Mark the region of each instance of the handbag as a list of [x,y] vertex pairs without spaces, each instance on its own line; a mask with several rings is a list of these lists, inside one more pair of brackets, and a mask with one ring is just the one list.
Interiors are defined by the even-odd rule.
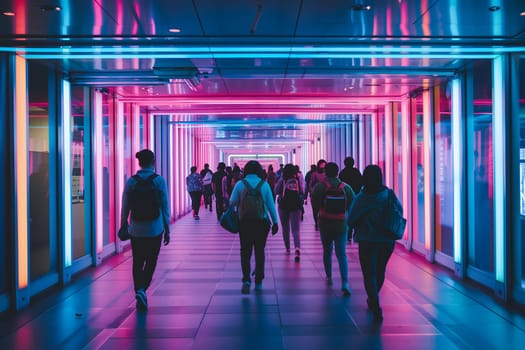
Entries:
[[402,238],[406,227],[406,219],[403,217],[402,208],[396,201],[395,195],[390,188],[388,191],[388,198],[386,207],[384,211],[383,222],[386,234],[391,238],[395,240],[398,240]]
[[221,215],[220,220],[220,225],[229,232],[232,233],[238,233],[239,231],[239,220],[238,213],[235,211],[233,206],[229,206],[223,214]]
[[118,231],[118,236],[121,241],[125,241],[130,239],[131,237],[128,230],[128,225],[122,225]]

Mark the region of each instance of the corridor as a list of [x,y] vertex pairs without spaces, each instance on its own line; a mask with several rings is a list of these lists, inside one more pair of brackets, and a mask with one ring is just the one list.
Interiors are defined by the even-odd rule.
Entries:
[[429,264],[422,258],[397,248],[387,270],[387,280],[381,294],[384,316],[383,325],[374,326],[371,313],[366,310],[366,299],[357,257],[357,245],[348,244],[352,296],[342,297],[335,253],[333,259],[334,285],[325,285],[320,240],[312,222],[309,206],[302,227],[303,252],[301,262],[295,263],[292,255],[286,255],[280,231],[268,240],[266,274],[262,292],[251,291],[250,295],[242,295],[238,237],[221,229],[217,223],[215,214],[202,209],[200,222],[187,215],[172,226],[172,243],[162,249],[153,284],[148,292],[150,309],[145,313],[136,313],[132,286],[130,251],[112,257],[96,268],[92,268],[76,276],[73,283],[32,300],[28,308],[0,319],[0,349],[207,349],[302,349],[493,349],[520,349],[525,343],[525,317],[497,303],[487,294],[456,279],[448,270]]

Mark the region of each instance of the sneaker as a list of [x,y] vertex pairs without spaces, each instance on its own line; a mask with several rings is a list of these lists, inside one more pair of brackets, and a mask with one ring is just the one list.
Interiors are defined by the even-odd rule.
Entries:
[[295,259],[294,257],[295,262],[300,262],[300,249],[296,248],[295,251]]
[[332,278],[328,276],[327,276],[325,280],[326,280],[326,284],[328,285],[332,285],[333,283]]
[[148,306],[146,293],[145,293],[144,289],[139,289],[136,293],[135,297],[137,301],[136,305],[137,309],[143,310],[147,310]]
[[196,220],[200,220],[200,219],[199,215],[195,215],[194,219]]
[[286,248],[286,254],[289,255],[290,255],[290,249],[288,248]]
[[343,293],[344,296],[350,296],[351,294],[351,293],[348,283],[344,283],[341,289]]
[[250,290],[251,283],[249,282],[243,282],[242,288],[241,291],[242,294],[249,294]]
[[262,291],[262,282],[258,283],[255,283],[255,285],[254,290],[259,292]]

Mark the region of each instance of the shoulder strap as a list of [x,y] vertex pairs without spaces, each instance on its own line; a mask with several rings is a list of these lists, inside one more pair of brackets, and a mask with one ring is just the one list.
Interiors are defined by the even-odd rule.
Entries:
[[250,185],[246,180],[246,179],[243,178],[242,181],[245,186],[248,190],[253,190],[253,189]]
[[141,182],[144,180],[138,175],[136,174],[132,176],[133,180],[134,178],[136,182]]
[[159,175],[155,173],[151,175],[146,179],[146,181],[150,181],[154,179],[159,176]]
[[260,191],[261,188],[264,183],[264,179],[261,179],[257,185],[256,188],[257,191]]

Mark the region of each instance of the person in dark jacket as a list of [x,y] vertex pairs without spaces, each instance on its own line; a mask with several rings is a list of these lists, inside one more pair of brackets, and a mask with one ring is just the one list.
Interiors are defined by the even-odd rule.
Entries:
[[201,203],[201,199],[203,191],[204,185],[203,187],[202,177],[197,172],[197,167],[193,165],[190,169],[191,174],[186,177],[187,192],[189,192],[191,199],[194,220],[199,220],[199,212]]
[[[350,227],[355,229],[355,235],[354,239],[359,245],[359,258],[366,292],[368,297],[367,301],[368,307],[373,313],[374,321],[381,322],[383,318],[379,300],[379,292],[385,280],[386,265],[394,250],[395,240],[385,234],[382,217],[385,209],[388,204],[389,189],[383,185],[382,170],[376,165],[368,165],[363,172],[363,189],[355,198],[349,210],[348,223]],[[401,206],[394,194],[394,205]]]
[[345,168],[339,173],[339,179],[344,182],[351,186],[355,194],[360,193],[362,186],[362,175],[359,169],[355,168],[354,165],[355,163],[353,157],[346,157],[344,161]]
[[[319,220],[318,220],[321,239],[323,247],[323,260],[327,283],[332,285],[332,252],[334,244],[339,267],[342,285],[341,290],[346,297],[351,294],[348,280],[348,262],[346,253],[346,249],[348,230],[346,219],[346,213],[354,198],[354,194],[350,186],[340,181],[337,177],[339,168],[336,163],[330,162],[326,164],[326,179],[316,184],[312,189],[311,200],[312,208],[319,213]],[[336,189],[342,187],[344,194],[344,207],[341,209],[342,217],[336,217],[327,211],[325,196],[328,190]]]

